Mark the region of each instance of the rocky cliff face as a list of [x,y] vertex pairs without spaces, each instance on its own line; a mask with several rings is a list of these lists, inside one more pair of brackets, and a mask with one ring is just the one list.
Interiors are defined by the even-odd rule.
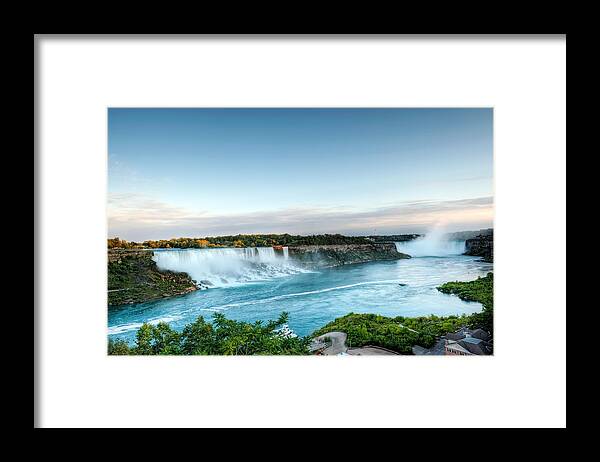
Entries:
[[198,287],[188,274],[170,271],[160,271],[152,258],[154,252],[142,250],[108,250],[108,305],[117,305],[138,303],[188,293],[198,289]]
[[108,263],[120,262],[127,258],[138,258],[142,259],[149,258],[151,259],[153,255],[153,252],[148,250],[138,250],[116,249],[109,249],[108,252]]
[[489,235],[493,235],[493,228],[489,228],[485,229],[481,229],[478,231],[464,231],[449,233],[445,234],[445,238],[449,240],[461,240],[474,239],[482,236]]
[[381,260],[394,260],[406,258],[410,258],[410,256],[397,251],[395,244],[391,243],[376,243],[372,244],[338,245],[290,246],[288,250],[290,258],[308,266],[317,267],[327,267]]
[[481,256],[483,261],[489,262],[493,262],[493,233],[490,234],[480,235],[474,238],[468,239],[465,242],[465,255],[477,256]]

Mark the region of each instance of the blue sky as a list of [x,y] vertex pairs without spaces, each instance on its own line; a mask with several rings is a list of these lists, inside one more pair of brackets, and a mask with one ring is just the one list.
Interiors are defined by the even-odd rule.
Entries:
[[312,233],[337,232],[354,235],[378,233],[425,232],[433,226],[444,226],[450,230],[475,229],[492,225],[493,166],[492,151],[492,109],[129,109],[113,108],[108,111],[109,235],[131,240],[157,239],[183,236],[198,237],[211,235],[266,232]]

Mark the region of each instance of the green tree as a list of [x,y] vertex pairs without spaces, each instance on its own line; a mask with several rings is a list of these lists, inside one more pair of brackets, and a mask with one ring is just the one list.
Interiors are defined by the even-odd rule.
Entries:
[[174,330],[166,323],[162,322],[152,327],[152,349],[154,354],[163,355],[177,355],[181,354],[180,338],[180,334]]
[[154,354],[152,346],[152,327],[149,323],[144,323],[138,330],[136,334],[136,338],[134,350],[133,350],[135,354],[140,355],[150,355]]
[[[279,329],[287,322],[288,317],[287,313],[282,313],[278,319],[266,322],[258,321],[250,323],[227,319],[222,313],[217,313],[214,317],[212,324],[199,317],[192,323],[185,326],[181,333],[174,330],[166,323],[160,323],[155,326],[145,323],[137,330],[135,344],[127,354],[146,355],[297,355],[308,354],[309,338],[303,338],[288,336],[281,333]],[[124,351],[122,343],[117,349],[110,341],[109,354],[126,354],[119,352]]]
[[206,322],[202,316],[199,316],[194,322],[187,325],[183,328],[181,347],[182,354],[191,355],[202,355],[219,354],[213,329],[211,324]]
[[108,355],[127,355],[131,354],[131,352],[127,342],[121,339],[114,340],[109,338],[108,345]]

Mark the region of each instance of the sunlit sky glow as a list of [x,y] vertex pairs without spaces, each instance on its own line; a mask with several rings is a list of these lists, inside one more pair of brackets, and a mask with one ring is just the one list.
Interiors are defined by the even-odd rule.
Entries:
[[108,236],[137,241],[178,237],[198,237],[243,233],[283,233],[300,234],[339,233],[353,235],[425,232],[433,226],[443,226],[450,231],[479,229],[492,226],[493,206],[492,109],[112,109],[108,110]]

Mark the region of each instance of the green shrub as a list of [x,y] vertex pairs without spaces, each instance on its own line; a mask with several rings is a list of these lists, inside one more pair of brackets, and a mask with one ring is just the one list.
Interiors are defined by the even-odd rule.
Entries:
[[264,323],[260,321],[250,323],[231,320],[219,313],[215,315],[212,323],[207,323],[201,315],[192,323],[185,326],[182,332],[177,332],[164,322],[153,325],[145,323],[138,329],[134,346],[130,347],[123,340],[109,341],[109,354],[156,355],[302,355],[309,354],[308,347],[310,338],[286,337],[278,333],[277,329],[287,322],[287,313],[282,313],[278,319]]
[[114,340],[109,338],[108,345],[108,355],[127,355],[131,354],[131,350],[126,341],[120,339]]
[[395,319],[373,314],[357,314],[351,313],[342,317],[336,319],[313,333],[312,336],[315,337],[333,331],[340,331],[347,334],[347,340],[346,342],[349,347],[358,347],[368,345],[378,346],[390,349],[405,354],[411,354],[413,345],[420,344],[427,346],[434,341],[427,336],[422,336],[408,329]]

